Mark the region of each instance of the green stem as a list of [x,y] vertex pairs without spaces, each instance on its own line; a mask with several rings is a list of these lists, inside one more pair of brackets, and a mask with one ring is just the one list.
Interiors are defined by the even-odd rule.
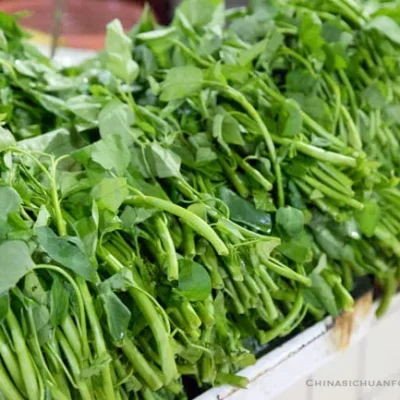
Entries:
[[295,300],[290,311],[284,319],[280,323],[270,330],[266,332],[261,332],[260,336],[262,340],[262,344],[267,343],[279,336],[291,326],[296,319],[300,313],[303,305],[303,298],[302,294],[300,290],[298,290]]
[[57,228],[58,232],[60,236],[66,236],[67,234],[66,224],[63,218],[59,200],[58,195],[56,181],[56,164],[52,158],[52,167],[51,178],[52,176],[51,183],[51,195],[53,206],[55,212],[55,216]]
[[183,316],[191,330],[195,330],[201,326],[202,322],[200,318],[195,311],[192,306],[188,301],[184,301],[180,304],[179,308]]
[[327,196],[341,203],[345,204],[358,210],[364,210],[364,205],[358,201],[340,193],[330,188],[324,184],[311,177],[306,175],[303,179],[308,184]]
[[0,355],[10,375],[12,380],[15,384],[17,388],[22,394],[26,393],[23,379],[21,375],[21,369],[18,363],[18,361],[10,347],[7,342],[7,340],[3,332],[0,327]]
[[[313,200],[312,200],[317,206],[320,210],[332,216],[335,220],[339,220],[341,218],[341,214],[338,208],[322,199],[315,199]],[[306,194],[309,196],[311,195],[313,190],[307,185],[303,182],[299,180],[296,179],[295,182],[298,187]]]
[[69,314],[65,319],[60,325],[72,348],[76,356],[79,358],[83,356],[81,338],[79,337],[79,333],[75,325],[73,320]]
[[349,135],[349,142],[352,147],[358,151],[362,151],[362,143],[360,135],[358,129],[353,120],[351,116],[347,110],[342,104],[340,109],[348,128],[347,130]]
[[3,366],[2,362],[0,360],[0,392],[9,400],[24,400],[24,398],[17,389],[12,382]]
[[183,231],[183,246],[185,257],[192,259],[195,257],[196,253],[195,236],[193,231],[188,225],[184,223],[182,227]]
[[157,234],[160,239],[166,254],[166,259],[168,275],[168,280],[170,281],[179,280],[179,270],[175,247],[172,237],[168,228],[166,224],[160,216],[156,216],[154,219],[155,226]]
[[346,89],[349,97],[350,106],[353,118],[356,122],[357,130],[358,128],[358,107],[355,93],[352,85],[347,75],[344,71],[344,70],[339,69],[338,74]]
[[[84,302],[80,291],[78,286],[73,278],[65,271],[61,268],[57,266],[46,264],[39,264],[35,266],[35,269],[43,269],[55,272],[63,276],[71,285],[75,292],[78,305],[79,313],[79,323],[82,337],[82,341],[79,340],[79,343],[83,345],[84,350],[83,355],[86,359],[89,355],[89,351],[87,337],[87,332],[85,312]],[[73,332],[68,328],[68,332],[71,333],[71,337],[68,336],[69,339],[74,340],[73,345],[78,357],[81,355],[81,349],[75,341],[76,336],[76,332]],[[67,316],[66,320],[62,323],[64,327],[69,328],[76,327],[70,316]]]
[[309,62],[301,55],[290,48],[283,46],[279,51],[279,53],[289,55],[294,58],[298,61],[306,68],[310,75],[314,77],[315,78],[317,78],[317,75],[314,70],[310,62]]
[[384,243],[384,245],[392,249],[394,253],[395,253],[397,257],[400,257],[400,243],[398,239],[380,225],[378,225],[375,230],[374,234],[378,239]]
[[231,298],[235,309],[238,314],[243,314],[245,313],[245,309],[241,302],[239,297],[232,283],[229,279],[225,279],[225,287],[228,294]]
[[291,139],[279,137],[275,135],[272,135],[273,140],[277,143],[283,145],[293,145],[298,151],[316,159],[319,160],[331,163],[331,164],[346,167],[356,168],[357,164],[357,160],[355,158],[341,154],[329,151],[323,149],[306,143]]
[[258,274],[259,272],[260,277],[269,290],[273,292],[277,292],[279,289],[279,288],[275,282],[273,280],[266,269],[264,265],[260,265],[260,268],[257,269]]
[[61,347],[63,352],[72,372],[72,374],[76,382],[78,389],[80,395],[82,400],[93,400],[93,396],[87,384],[82,378],[82,373],[79,362],[76,357],[67,340],[59,328],[56,333],[58,341]]
[[383,316],[388,308],[390,304],[391,300],[393,296],[396,292],[398,286],[398,282],[395,277],[393,271],[387,274],[389,275],[383,280],[383,295],[381,299],[381,301],[378,308],[376,312],[376,316],[379,318]]
[[[108,356],[108,352],[106,344],[104,340],[103,334],[97,314],[94,305],[93,300],[88,288],[87,284],[83,278],[77,277],[76,279],[82,295],[84,302],[87,316],[89,320],[94,338],[94,343],[96,350],[98,359],[104,358],[104,356]],[[102,369],[101,373],[103,389],[107,399],[115,399],[115,395],[114,391],[113,384],[110,367],[109,364]]]
[[335,99],[335,108],[334,119],[332,129],[333,135],[336,132],[340,114],[341,101],[342,102],[340,89],[337,83],[334,81],[329,73],[323,72],[323,76],[326,81],[331,88],[334,93]]
[[352,187],[354,182],[345,174],[340,171],[333,166],[329,164],[321,162],[318,163],[319,168],[323,170],[339,183],[340,183],[347,188],[351,190]]
[[154,197],[141,195],[129,196],[125,201],[125,204],[136,205],[148,205],[165,211],[175,215],[180,218],[196,232],[205,238],[212,244],[219,255],[227,255],[229,251],[225,244],[211,227],[203,220],[195,214],[190,211],[179,206],[169,201]]
[[267,146],[272,163],[274,167],[275,174],[278,193],[278,198],[279,206],[283,207],[285,203],[284,196],[281,168],[277,156],[275,146],[267,127],[257,111],[242,93],[230,87],[214,82],[209,82],[205,81],[204,83],[208,86],[217,90],[224,95],[235,101],[243,107],[254,120],[260,130],[260,132],[263,136]]
[[351,295],[342,284],[338,284],[334,286],[333,290],[337,298],[340,299],[341,308],[345,311],[350,311],[353,309],[354,301],[353,297]]
[[252,303],[253,297],[252,295],[246,286],[242,281],[233,280],[233,286],[235,287],[236,291],[238,294],[242,304],[243,304],[246,309],[248,309],[252,307]]
[[235,153],[233,153],[234,158],[236,162],[239,166],[242,169],[258,183],[267,191],[270,191],[273,187],[273,186],[259,171],[254,168],[244,160],[238,155]]
[[269,259],[260,252],[258,255],[262,263],[268,268],[279,275],[287,278],[301,283],[308,287],[312,286],[310,278],[304,276],[297,273],[287,266],[272,258]]
[[180,41],[178,40],[174,40],[173,43],[178,47],[186,54],[199,64],[198,65],[205,68],[209,68],[212,64],[211,62],[208,62],[201,58],[195,53]]
[[[333,144],[341,148],[345,147],[345,144],[327,131],[327,130],[320,125],[307,114],[301,110],[301,114],[303,119],[303,122],[318,135],[327,139]],[[263,90],[266,93],[275,100],[281,103],[286,101],[286,98],[280,93],[275,90],[268,87],[265,82],[263,82],[261,78],[257,78],[257,82]]]
[[351,22],[358,28],[360,28],[363,24],[363,19],[360,14],[352,10],[352,8],[347,5],[347,4],[340,0],[328,0],[336,6],[342,15],[342,16],[346,18]]
[[223,289],[224,285],[219,269],[218,260],[211,246],[207,246],[205,253],[200,255],[200,257],[203,263],[207,268],[209,270],[213,289]]
[[126,340],[122,346],[122,350],[132,365],[134,369],[140,376],[143,380],[149,387],[152,391],[156,391],[160,389],[163,385],[163,383],[154,372],[146,360],[136,347],[131,340]]
[[354,191],[343,185],[336,180],[331,177],[326,173],[324,171],[317,167],[312,167],[311,170],[314,175],[322,182],[324,182],[330,186],[331,188],[335,189],[345,195],[352,197],[355,195]]
[[[171,383],[170,382],[177,377],[177,369],[174,357],[174,353],[170,343],[169,335],[163,323],[159,313],[150,299],[143,291],[135,287],[130,287],[128,291],[143,315],[153,333],[161,359],[163,373],[165,384]],[[124,269],[124,266],[104,248],[99,250],[99,255],[110,267],[116,273]]]
[[227,162],[222,158],[224,157],[220,157],[219,160],[222,167],[224,171],[226,176],[231,183],[237,191],[241,197],[246,198],[250,195],[250,191],[249,190],[245,184],[233,168],[231,168]]
[[40,397],[40,391],[37,376],[30,352],[27,347],[25,338],[23,334],[20,326],[16,317],[11,309],[9,309],[6,319],[9,327],[15,351],[17,355],[18,361],[21,368],[21,373],[29,400],[38,400]]
[[278,317],[278,312],[271,295],[259,276],[255,275],[255,279],[260,290],[261,291],[260,296],[262,300],[269,317],[272,321],[275,321]]

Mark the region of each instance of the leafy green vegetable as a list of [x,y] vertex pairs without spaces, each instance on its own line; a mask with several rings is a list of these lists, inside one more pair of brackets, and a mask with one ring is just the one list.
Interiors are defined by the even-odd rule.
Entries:
[[21,278],[35,266],[30,254],[28,246],[23,241],[17,240],[3,242],[0,246],[1,263],[0,270],[0,293],[6,292],[14,287]]
[[38,237],[41,246],[53,260],[68,268],[84,278],[89,280],[93,278],[95,270],[94,267],[86,257],[80,248],[68,241],[68,239],[62,237],[58,237],[49,227],[43,226],[41,227],[37,227],[35,231]]
[[188,65],[189,66],[176,67],[168,71],[166,79],[163,84],[160,99],[161,100],[166,102],[183,98],[200,90],[203,82],[203,75],[202,71],[194,66]]
[[330,314],[334,316],[353,307],[352,289],[358,277],[372,274],[385,290],[378,315],[386,309],[398,283],[400,250],[400,134],[398,78],[399,16],[394,4],[376,2],[365,12],[364,2],[343,0],[295,2],[252,0],[249,6],[226,10],[223,0],[186,0],[181,3],[170,26],[160,26],[148,5],[138,24],[126,35],[117,20],[108,24],[105,50],[93,59],[73,67],[59,69],[26,42],[16,17],[0,13],[0,256],[0,322],[0,350],[5,369],[0,371],[0,394],[11,399],[83,399],[185,399],[186,376],[203,388],[218,384],[246,385],[247,381],[233,374],[254,362],[254,345],[271,342]]
[[211,293],[211,281],[210,277],[205,268],[201,265],[195,262],[188,260],[180,260],[179,264],[180,272],[180,276],[177,290],[189,301],[201,301],[206,299]]
[[303,212],[299,210],[289,206],[287,207],[278,209],[276,216],[276,222],[279,227],[282,228],[285,233],[291,237],[296,236],[302,232],[304,225],[304,216]]
[[119,78],[128,83],[132,83],[137,77],[139,73],[139,65],[132,59],[131,50],[132,44],[131,40],[124,32],[120,21],[115,20],[107,25],[106,45],[107,63],[107,68]]

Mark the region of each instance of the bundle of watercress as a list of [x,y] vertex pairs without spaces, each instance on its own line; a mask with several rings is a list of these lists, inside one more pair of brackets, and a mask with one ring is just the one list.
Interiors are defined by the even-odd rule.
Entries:
[[0,13],[0,152],[0,395],[8,399],[136,399],[185,398],[193,386],[204,389],[223,383],[244,387],[247,381],[234,373],[255,362],[254,347],[274,341],[325,316],[352,309],[354,278],[372,274],[385,290],[378,313],[383,313],[398,285],[400,252],[399,171],[399,84],[400,6],[389,2],[367,4],[350,0],[276,1],[252,0],[249,7],[225,10],[223,0],[184,0],[169,27],[159,26],[148,7],[137,25],[127,34],[117,20],[108,24],[105,50],[95,59],[73,68],[59,70],[29,46],[14,17]]

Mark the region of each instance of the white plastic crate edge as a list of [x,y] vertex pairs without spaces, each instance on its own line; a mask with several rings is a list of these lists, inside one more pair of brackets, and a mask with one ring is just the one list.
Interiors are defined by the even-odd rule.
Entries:
[[[356,301],[354,311],[344,313],[336,319],[329,317],[309,328],[259,359],[256,364],[241,371],[239,375],[247,377],[250,383],[246,389],[241,389],[224,386],[213,388],[198,397],[194,400],[272,400],[298,381],[304,379],[348,347],[356,343],[366,335],[374,323],[379,323],[374,315],[378,306],[378,302],[372,303],[372,292],[369,292]],[[386,317],[400,308],[400,294],[396,294],[386,315]]]

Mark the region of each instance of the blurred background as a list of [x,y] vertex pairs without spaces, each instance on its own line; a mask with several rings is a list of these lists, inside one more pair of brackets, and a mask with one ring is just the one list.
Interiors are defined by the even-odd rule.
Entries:
[[[55,29],[59,29],[59,35],[58,46],[98,50],[103,48],[105,29],[106,24],[115,18],[119,18],[126,29],[130,29],[140,16],[146,1],[142,0],[0,0],[0,10],[8,13],[27,12],[21,20],[22,24],[30,30],[36,40],[43,44],[51,43],[51,36]],[[158,20],[162,23],[168,23],[175,7],[179,4],[179,0],[147,0],[156,12]],[[247,3],[247,0],[227,0],[228,7]],[[63,10],[59,28],[55,22],[57,8]]]

